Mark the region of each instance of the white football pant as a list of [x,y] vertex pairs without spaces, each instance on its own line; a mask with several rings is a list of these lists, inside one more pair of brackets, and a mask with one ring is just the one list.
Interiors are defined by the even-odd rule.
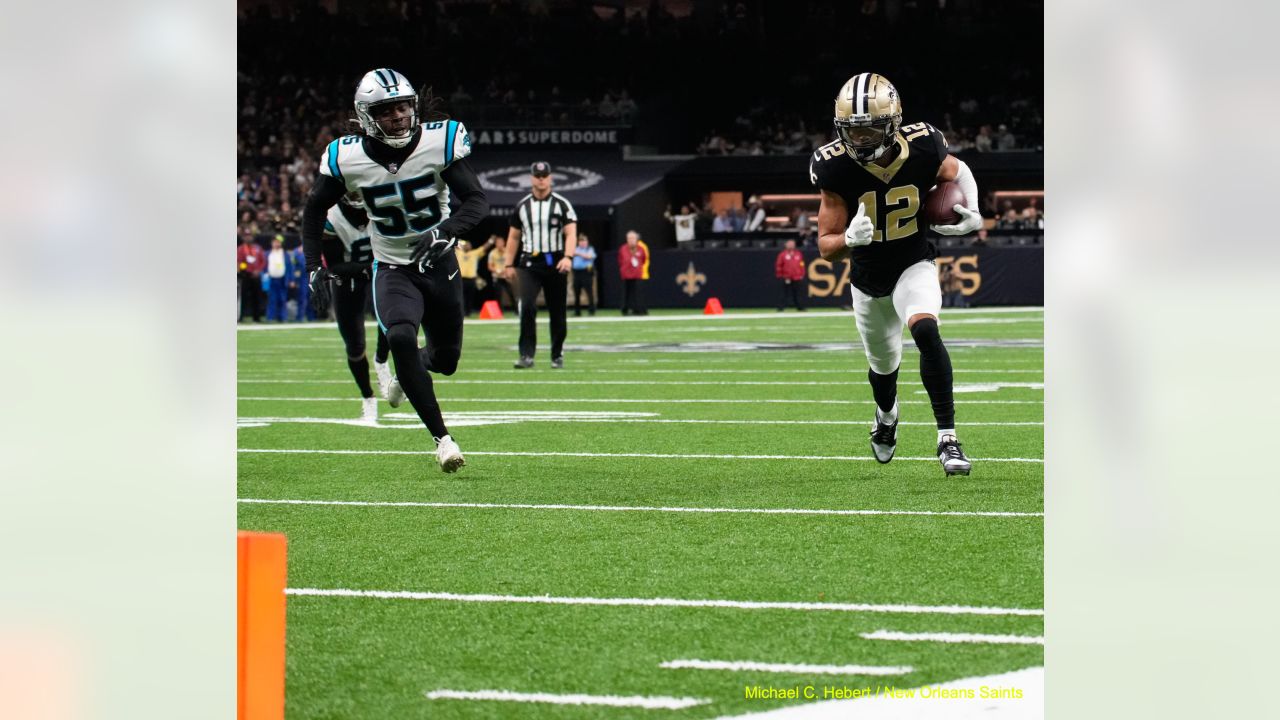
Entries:
[[901,359],[903,330],[909,318],[917,314],[928,314],[939,318],[941,303],[941,293],[936,264],[932,261],[924,260],[910,266],[902,273],[889,296],[872,298],[851,285],[852,303],[857,327],[871,369],[878,374],[889,374],[898,368]]

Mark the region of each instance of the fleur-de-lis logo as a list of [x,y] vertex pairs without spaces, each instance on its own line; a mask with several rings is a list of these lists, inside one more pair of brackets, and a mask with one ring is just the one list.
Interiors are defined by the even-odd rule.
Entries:
[[692,297],[699,293],[707,279],[705,275],[697,271],[693,262],[690,262],[686,271],[676,277],[676,283],[682,286],[682,291],[687,295]]

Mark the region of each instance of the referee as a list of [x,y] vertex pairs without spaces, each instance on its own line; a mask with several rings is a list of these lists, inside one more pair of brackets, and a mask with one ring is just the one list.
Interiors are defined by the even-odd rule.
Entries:
[[563,349],[567,333],[566,305],[567,301],[567,273],[571,271],[576,241],[576,213],[567,199],[551,191],[551,166],[541,160],[530,167],[532,191],[518,203],[512,216],[506,244],[506,258],[514,258],[503,271],[503,276],[509,281],[518,276],[518,310],[520,319],[519,358],[513,365],[519,370],[533,367],[536,348],[536,302],[539,291],[543,292],[550,319],[551,341],[551,368],[558,369],[564,368]]

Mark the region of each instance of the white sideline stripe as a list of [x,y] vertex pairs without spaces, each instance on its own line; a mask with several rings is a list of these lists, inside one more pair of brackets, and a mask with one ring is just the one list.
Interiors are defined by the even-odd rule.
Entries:
[[689,659],[663,662],[659,667],[669,669],[685,669],[746,671],[799,674],[888,676],[910,674],[914,669],[910,666],[877,666],[768,663],[749,661],[726,661]]
[[[464,454],[475,456],[619,458],[761,460],[846,461],[874,461],[872,456],[747,455],[707,454],[610,453],[564,452],[468,451]],[[279,448],[265,449],[239,448],[238,453],[265,454],[321,454],[344,455],[435,455],[435,451],[326,449],[285,449]],[[970,458],[977,462],[998,462],[1043,464],[1045,460],[1034,458]],[[894,460],[902,461],[939,462],[936,457],[898,457]]]
[[662,696],[627,696],[537,693],[526,693],[503,690],[490,690],[464,691],[444,689],[425,692],[426,698],[432,700],[441,699],[538,703],[564,705],[594,705],[618,707],[635,707],[647,709],[667,709],[676,710],[711,703],[710,699],[668,697]]
[[[593,379],[565,380],[543,380],[539,379],[519,380],[480,379],[471,380],[451,378],[444,382],[448,385],[465,385],[469,384],[488,385],[566,385],[581,386],[585,384],[593,385],[696,386],[817,386],[839,388],[849,387],[847,381],[834,379],[826,381],[744,381],[738,380],[720,381],[666,380],[601,380]],[[253,378],[240,378],[236,381],[240,384],[335,384],[350,385],[353,380],[325,379]],[[1042,389],[1042,383],[1025,384],[1034,389]]]
[[[608,316],[604,317],[572,318],[568,321],[573,324],[605,323],[672,322],[688,321],[703,322],[732,321],[746,319],[764,319],[779,320],[777,312],[748,312],[736,313],[731,311],[723,315],[682,314],[678,315],[654,315],[635,317]],[[996,308],[963,308],[947,309],[941,316],[943,320],[953,315],[970,315],[1024,313],[1044,313],[1044,307],[1028,307],[1016,306]],[[276,331],[283,330],[336,329],[336,323],[295,323],[291,324],[257,324],[237,325],[237,331]],[[786,315],[786,321],[840,317],[852,319],[852,313],[845,311],[821,311],[802,314]],[[467,319],[465,324],[481,326],[513,325],[519,323],[516,318],[498,320]],[[366,321],[365,328],[377,327],[376,322]],[[539,324],[549,324],[549,318],[539,317]]]
[[[723,374],[772,375],[809,374],[836,375],[860,368],[837,366],[826,368],[761,369],[687,368],[643,368],[643,373],[664,375],[675,374]],[[973,369],[962,368],[953,370],[953,374],[1044,374],[1043,368],[1001,369]],[[577,367],[563,371],[569,375],[598,375],[603,373],[628,374],[634,375],[641,370],[634,368]],[[503,368],[483,368],[459,369],[458,373],[510,375],[510,370]],[[317,374],[317,370],[307,369],[287,368],[270,371],[279,375]],[[326,367],[334,363],[325,361]],[[912,368],[902,368],[908,371]]]
[[[810,404],[865,405],[873,404],[875,400],[831,400],[817,399],[813,400],[791,399],[723,399],[589,398],[546,398],[514,397],[510,398],[440,398],[438,402],[447,403],[477,402],[482,403],[556,403],[665,404]],[[342,397],[318,397],[238,396],[237,400],[248,401],[331,401],[354,402],[358,399],[354,396]],[[996,405],[1043,405],[1043,400],[966,400],[963,405],[987,404]],[[929,405],[929,401],[917,400],[905,400],[900,398],[897,402],[901,405]]]
[[366,590],[335,588],[286,588],[286,595],[300,596],[345,597],[439,601],[568,605],[712,608],[755,610],[782,610],[883,613],[1014,616],[1044,616],[1044,610],[1035,608],[1006,608],[982,606],[939,606],[849,603],[716,600],[708,599],[558,597],[554,596],[523,596],[484,594],[463,594],[435,592]]
[[950,643],[1011,644],[1035,644],[1044,645],[1044,636],[1001,635],[962,633],[909,633],[886,630],[881,629],[870,633],[860,633],[861,638],[871,640],[912,641]]
[[926,516],[949,517],[1045,517],[1043,512],[887,510],[845,509],[765,508],[720,508],[698,507],[634,506],[612,506],[553,504],[495,503],[464,503],[397,501],[344,501],[326,500],[240,498],[237,502],[245,504],[342,506],[365,507],[408,507],[441,508],[560,510],[606,512],[643,512],[786,515],[851,516]]
[[[712,419],[675,419],[608,417],[586,417],[563,414],[542,416],[520,416],[509,414],[480,415],[476,413],[445,412],[444,417],[449,424],[469,419],[490,420],[494,423],[537,422],[563,422],[609,424],[632,423],[671,424],[756,425],[810,425],[869,426],[868,421],[846,420],[784,420]],[[421,427],[417,417],[407,418],[399,417],[410,413],[396,413],[377,419],[405,421],[400,423],[383,424],[376,421],[371,423],[359,418],[274,416],[266,417],[237,417],[237,423],[300,423],[333,424],[387,428],[406,426],[412,428]],[[1043,426],[1043,422],[965,422],[960,427],[1000,426],[1005,427],[1030,426]],[[936,426],[935,422],[921,422],[899,421],[900,426]]]

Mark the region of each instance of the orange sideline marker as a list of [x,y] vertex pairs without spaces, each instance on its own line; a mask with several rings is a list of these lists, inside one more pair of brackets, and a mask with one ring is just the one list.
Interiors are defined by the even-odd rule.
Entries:
[[724,312],[720,302],[715,296],[708,299],[704,308],[704,315],[720,315]]
[[238,565],[238,720],[282,720],[284,716],[285,665],[286,581],[286,538],[283,534],[240,531],[237,538]]
[[489,300],[484,303],[479,315],[479,319],[503,319],[503,314],[497,301]]

